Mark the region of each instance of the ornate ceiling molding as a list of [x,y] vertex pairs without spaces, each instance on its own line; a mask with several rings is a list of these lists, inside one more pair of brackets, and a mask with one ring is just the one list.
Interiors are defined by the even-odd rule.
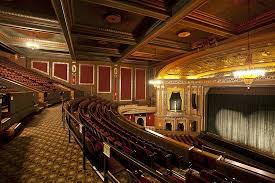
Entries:
[[186,16],[191,12],[198,8],[208,0],[191,0],[193,1],[188,1],[186,4],[186,1],[179,1],[172,9],[172,16],[165,21],[163,22],[159,21],[157,22],[146,31],[145,34],[141,35],[138,39],[137,38],[138,42],[135,46],[130,46],[126,49],[124,51],[119,59],[118,59],[114,61],[119,62],[126,58],[139,49],[143,46],[147,44],[162,33],[169,29],[170,28],[176,23]]
[[189,51],[190,51],[191,47],[190,48],[190,44],[186,43],[179,42],[173,41],[157,38],[153,39],[155,40],[149,41],[151,42],[147,45],[150,46],[151,46],[165,50],[168,50],[181,53],[185,53]]
[[110,54],[108,55],[120,56],[120,53],[118,49],[111,48],[97,47],[85,45],[77,45],[77,50],[81,51],[96,52]]
[[71,21],[72,23],[71,17],[72,19],[71,11],[69,11],[70,7],[68,5],[69,1],[59,0],[51,0],[52,5],[55,11],[55,13],[58,19],[60,24],[65,38],[70,52],[70,54],[73,60],[76,60],[76,57],[73,42],[71,34]]
[[[165,77],[167,74],[172,73],[176,73],[172,70],[178,68],[179,71],[181,67],[188,67],[188,64],[193,63],[199,60],[199,59],[206,61],[218,54],[220,57],[224,54],[227,54],[237,49],[238,51],[236,52],[240,52],[243,48],[247,48],[247,34],[241,34],[243,35],[236,36],[225,41],[224,40],[224,44],[221,44],[215,47],[209,48],[209,49],[198,52],[192,52],[189,54],[185,56],[180,58],[180,57],[176,58],[175,61],[174,61],[167,65],[159,72],[159,76],[160,78]],[[274,24],[263,27],[262,27],[257,30],[251,31],[251,35],[250,44],[254,45],[254,46],[258,44],[263,44],[267,45],[269,44],[273,44],[275,35],[274,31],[265,32],[264,30],[272,30],[275,26],[275,24]],[[200,69],[199,66],[198,69]]]
[[0,31],[0,38],[1,42],[4,42],[13,47],[21,47],[25,48],[27,47],[26,44],[28,42],[35,42],[39,44],[39,47],[40,49],[49,50],[64,51],[68,51],[68,48],[66,43],[59,42],[53,41],[44,40],[38,39],[25,38],[21,37],[16,37],[7,35],[4,33]]
[[57,20],[48,19],[44,18],[36,17],[10,12],[0,10],[0,24],[6,26],[22,28],[32,30],[36,30],[48,32],[61,33],[61,28]]
[[246,32],[246,31],[262,25],[268,24],[270,21],[271,23],[275,21],[275,10],[271,10],[271,11],[266,12],[263,14],[254,18],[255,19],[249,20],[249,21],[242,24],[237,28],[237,30],[240,34],[242,32]]
[[[99,5],[101,5],[126,11],[144,16],[146,16],[160,20],[165,20],[170,17],[169,16],[166,12],[162,11],[163,12],[151,9],[153,8],[144,8],[144,6],[139,5],[139,3],[134,4],[130,2],[119,0],[84,0],[87,2]],[[156,7],[155,5],[154,7]]]
[[[188,80],[173,79],[171,80],[161,80],[163,81],[163,85],[196,85],[211,86],[215,86],[219,85],[224,86],[224,84],[229,84],[233,86],[240,86],[245,87],[245,84],[244,84],[242,79],[238,78],[228,77],[224,78],[220,78],[208,79]],[[271,85],[275,85],[275,75],[268,75],[270,76],[261,77],[256,79],[253,85],[255,86],[258,85],[267,85],[265,84]]]
[[215,34],[227,37],[233,36],[237,29],[237,25],[234,24],[230,22],[207,13],[197,10],[196,10],[188,14],[184,20],[182,20],[182,24],[185,25],[192,27],[197,28],[200,30],[208,32],[208,31],[212,31],[210,32],[213,33],[215,32]]
[[85,26],[77,24],[72,26],[72,36],[75,38],[90,39],[95,40],[112,42],[117,43],[132,45],[136,45],[136,41],[134,37],[131,33],[128,33],[110,29],[97,28],[89,26]]

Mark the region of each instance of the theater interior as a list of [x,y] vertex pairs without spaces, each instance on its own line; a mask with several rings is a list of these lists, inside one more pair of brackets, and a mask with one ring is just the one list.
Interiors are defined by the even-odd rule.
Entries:
[[132,183],[275,183],[275,0],[269,0],[21,0],[0,0],[0,183],[32,182],[37,183],[51,182]]

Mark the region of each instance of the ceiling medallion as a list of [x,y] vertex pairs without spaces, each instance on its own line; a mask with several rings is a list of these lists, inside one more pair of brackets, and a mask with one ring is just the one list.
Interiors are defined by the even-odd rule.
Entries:
[[179,35],[177,36],[183,38],[187,37],[191,35],[191,33],[187,31],[184,31],[180,32],[176,35]]
[[105,19],[108,23],[115,24],[121,23],[121,16],[117,14],[107,14],[106,16],[105,14]]

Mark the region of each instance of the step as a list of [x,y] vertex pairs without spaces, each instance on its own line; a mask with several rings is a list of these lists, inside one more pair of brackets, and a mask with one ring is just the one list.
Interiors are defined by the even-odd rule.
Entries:
[[1,124],[3,124],[9,121],[11,118],[4,118],[1,120]]

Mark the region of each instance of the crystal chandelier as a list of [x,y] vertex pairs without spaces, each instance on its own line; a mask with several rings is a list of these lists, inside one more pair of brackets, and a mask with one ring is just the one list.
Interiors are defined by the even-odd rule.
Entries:
[[[259,69],[253,69],[251,68],[252,62],[252,55],[250,47],[250,39],[249,30],[248,33],[248,52],[246,62],[247,66],[247,70],[242,70],[233,72],[233,74],[235,78],[239,78],[243,79],[243,81],[247,87],[249,89],[251,85],[257,77],[264,76],[265,74],[265,70]],[[250,18],[250,0],[248,0],[248,18]]]

